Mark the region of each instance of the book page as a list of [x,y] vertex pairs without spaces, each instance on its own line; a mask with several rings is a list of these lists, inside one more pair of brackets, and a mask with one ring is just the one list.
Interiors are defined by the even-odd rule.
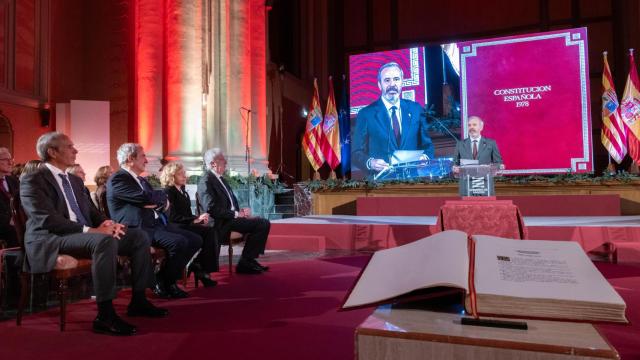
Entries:
[[419,289],[438,286],[448,286],[468,290],[468,272],[469,264],[467,248],[467,234],[459,231],[445,231],[399,247],[377,251],[372,257],[343,306],[345,308],[379,302],[388,299]]
[[477,294],[486,294],[525,298],[597,302],[615,304],[624,304],[623,300],[592,263],[578,243],[569,241],[518,240],[479,235],[473,237],[476,241],[475,285]]

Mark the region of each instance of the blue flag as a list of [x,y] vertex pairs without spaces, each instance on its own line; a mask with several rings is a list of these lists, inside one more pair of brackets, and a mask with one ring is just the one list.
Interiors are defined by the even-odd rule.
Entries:
[[341,158],[341,168],[342,176],[346,177],[347,173],[350,173],[351,163],[351,126],[347,96],[348,89],[346,85],[346,78],[343,74],[342,94],[339,106],[338,107],[338,112],[340,132]]

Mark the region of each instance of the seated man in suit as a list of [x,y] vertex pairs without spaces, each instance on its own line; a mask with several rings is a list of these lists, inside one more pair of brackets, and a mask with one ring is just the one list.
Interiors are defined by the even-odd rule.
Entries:
[[226,181],[222,176],[226,169],[226,160],[222,151],[218,147],[205,151],[204,160],[207,170],[200,180],[198,186],[198,193],[200,197],[202,207],[214,221],[214,225],[219,232],[219,239],[229,239],[230,232],[234,231],[248,235],[242,254],[236,268],[236,273],[247,274],[259,274],[269,269],[262,265],[256,260],[260,254],[264,254],[264,251],[270,228],[270,222],[265,219],[251,216],[250,208],[239,208],[237,199]]
[[145,298],[145,290],[152,282],[152,272],[150,256],[150,239],[144,232],[126,228],[122,225],[105,218],[89,205],[90,200],[85,196],[83,182],[77,177],[69,174],[64,170],[75,162],[77,152],[71,140],[64,134],[57,132],[43,134],[37,141],[37,154],[45,164],[21,180],[20,190],[22,205],[28,218],[25,236],[25,247],[29,272],[34,273],[44,273],[53,270],[59,254],[66,254],[74,257],[92,259],[92,275],[98,310],[98,314],[93,323],[94,332],[118,335],[132,335],[136,333],[136,327],[120,319],[112,306],[112,300],[116,295],[116,281],[117,255],[125,255],[131,257],[132,267],[132,298],[128,308],[128,316],[164,317],[168,314],[167,310],[155,307]]
[[202,238],[196,234],[180,228],[174,224],[168,223],[167,218],[163,211],[169,207],[166,194],[161,190],[154,190],[146,179],[141,176],[145,169],[148,162],[143,147],[135,143],[125,143],[117,150],[117,158],[121,168],[110,177],[107,183],[107,200],[109,211],[113,219],[126,225],[130,228],[138,228],[143,230],[150,236],[153,246],[162,247],[167,251],[168,257],[158,276],[154,291],[159,297],[168,298],[187,298],[188,294],[177,286],[176,281],[182,277],[183,270],[192,257],[202,245]]
[[14,247],[18,246],[18,240],[16,230],[13,223],[13,217],[12,202],[15,197],[19,196],[19,183],[17,179],[11,175],[13,167],[13,158],[8,148],[0,147],[0,241],[4,241],[6,246],[10,247]]
[[480,136],[484,126],[483,120],[477,116],[470,116],[468,119],[468,136],[465,140],[457,142],[453,158],[455,164],[453,168],[454,173],[459,173],[460,159],[478,160],[478,164],[498,164],[501,171],[505,168],[502,158],[495,140]]
[[355,130],[352,134],[353,138],[353,162],[361,171],[369,171],[375,174],[387,168],[390,157],[396,150],[423,150],[425,158],[434,158],[434,147],[428,131],[428,125],[421,106],[414,101],[401,99],[402,90],[403,72],[399,65],[393,61],[381,66],[378,71],[378,86],[381,92],[380,98],[359,111],[356,120]]

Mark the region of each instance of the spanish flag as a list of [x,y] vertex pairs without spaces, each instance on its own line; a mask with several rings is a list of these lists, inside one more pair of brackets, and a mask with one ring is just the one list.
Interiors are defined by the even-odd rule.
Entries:
[[314,93],[309,111],[307,115],[307,121],[305,133],[302,142],[303,149],[313,168],[317,172],[325,161],[321,148],[323,134],[322,129],[323,118],[321,108],[318,91],[317,79],[314,79]]
[[621,104],[621,116],[629,130],[628,141],[629,154],[636,164],[640,164],[640,84],[638,80],[638,77],[633,54],[633,49],[629,49],[630,67],[629,72]]

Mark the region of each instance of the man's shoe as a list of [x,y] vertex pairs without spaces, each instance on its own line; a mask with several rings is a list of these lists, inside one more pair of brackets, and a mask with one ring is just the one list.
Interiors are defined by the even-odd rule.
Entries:
[[185,298],[189,297],[189,294],[181,289],[175,283],[170,285],[166,288],[167,292],[171,298],[178,299]]
[[254,260],[251,260],[253,264],[260,268],[263,271],[267,271],[269,270],[269,266],[265,266],[258,262],[257,259],[252,259]]
[[259,266],[249,261],[245,261],[241,259],[237,266],[236,267],[236,273],[241,274],[260,274],[264,271]]
[[169,311],[166,309],[157,307],[148,301],[144,302],[130,303],[127,309],[127,315],[133,317],[137,316],[146,317],[157,318],[164,317],[168,316]]
[[116,315],[115,314],[109,318],[101,318],[99,315],[93,322],[93,331],[97,333],[118,336],[130,336],[136,334],[137,330],[135,326],[129,324]]
[[158,282],[154,285],[153,289],[153,292],[158,298],[167,299],[171,298],[171,296],[165,287],[165,286]]

